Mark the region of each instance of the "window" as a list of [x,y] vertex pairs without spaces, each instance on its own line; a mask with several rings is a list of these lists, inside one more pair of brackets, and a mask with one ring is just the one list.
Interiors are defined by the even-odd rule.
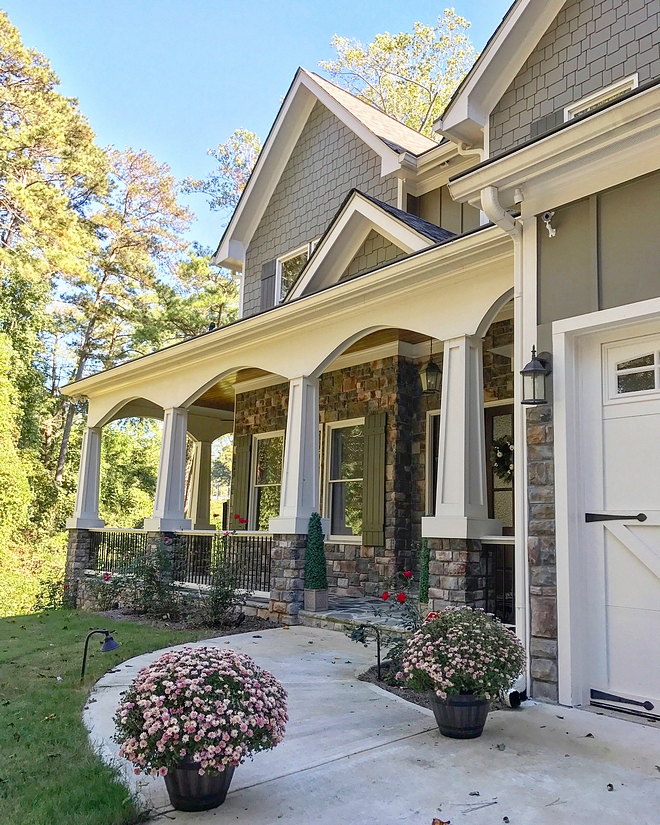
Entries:
[[426,442],[426,511],[427,515],[435,515],[437,486],[437,480],[439,453],[440,421],[440,410],[436,410],[427,412]]
[[254,442],[252,453],[253,457],[251,502],[250,513],[250,529],[261,531],[268,531],[270,518],[279,516],[282,470],[282,462],[284,442],[284,432],[253,435]]
[[275,288],[275,300],[278,304],[282,302],[292,285],[297,279],[312,253],[317,241],[315,240],[277,259],[276,281]]
[[594,109],[603,104],[615,99],[621,95],[638,87],[638,75],[635,74],[618,81],[597,92],[585,97],[564,109],[564,121],[568,121],[578,116],[586,113]]
[[363,421],[354,420],[336,425],[328,425],[327,444],[328,455],[327,459],[328,473],[326,514],[330,519],[330,537],[362,537],[363,489],[363,462],[364,450]]
[[646,354],[629,360],[618,362],[616,366],[616,394],[634,393],[652,390],[659,388],[659,371],[660,363],[659,352]]

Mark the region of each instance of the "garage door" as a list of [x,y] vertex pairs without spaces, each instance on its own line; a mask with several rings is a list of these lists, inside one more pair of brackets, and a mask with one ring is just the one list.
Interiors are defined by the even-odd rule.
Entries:
[[592,704],[660,718],[660,328],[656,334],[609,341],[605,335],[585,345],[581,357],[580,444],[584,511],[580,565],[585,597],[581,612],[586,633],[587,693]]

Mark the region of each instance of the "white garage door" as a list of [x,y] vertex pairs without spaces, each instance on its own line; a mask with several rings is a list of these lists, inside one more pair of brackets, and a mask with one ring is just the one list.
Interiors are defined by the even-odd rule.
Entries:
[[581,359],[580,448],[585,512],[581,530],[583,555],[580,565],[585,597],[582,613],[586,636],[588,693],[591,703],[660,718],[660,330],[655,334],[609,340],[603,336],[585,345]]

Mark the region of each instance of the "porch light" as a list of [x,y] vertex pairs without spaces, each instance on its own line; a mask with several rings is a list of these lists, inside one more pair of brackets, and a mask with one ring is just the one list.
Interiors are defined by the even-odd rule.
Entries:
[[431,350],[429,362],[420,372],[420,377],[423,393],[428,394],[439,392],[441,388],[441,380],[442,372],[439,366],[433,361],[432,348],[432,341],[431,344]]
[[83,681],[85,670],[89,641],[94,634],[105,634],[105,637],[102,643],[101,652],[110,652],[120,647],[120,644],[112,636],[108,630],[99,630],[93,630],[88,634],[85,642],[81,673],[81,682]]
[[549,353],[541,353],[537,356],[535,346],[532,349],[532,359],[521,371],[523,386],[523,397],[521,403],[525,405],[539,405],[547,403],[547,398],[546,377],[551,373],[550,362],[550,357]]

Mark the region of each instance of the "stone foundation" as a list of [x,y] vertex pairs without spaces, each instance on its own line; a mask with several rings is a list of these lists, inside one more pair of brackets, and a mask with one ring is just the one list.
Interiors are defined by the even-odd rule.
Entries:
[[466,605],[472,607],[485,609],[487,598],[487,552],[479,540],[467,539],[456,539],[428,538],[430,558],[429,565],[429,609],[435,612],[449,606]]
[[552,406],[545,405],[529,409],[527,413],[528,485],[529,526],[527,547],[530,577],[530,601],[531,623],[530,652],[531,662],[531,694],[534,698],[558,702],[557,630],[557,589],[556,585],[554,483]]
[[90,564],[91,534],[89,530],[81,529],[70,529],[68,535],[68,542],[67,557],[65,569],[65,584],[67,596],[67,602],[74,607],[78,607],[78,593],[79,583]]
[[307,539],[306,535],[274,535],[271,554],[271,586],[269,607],[270,619],[284,625],[294,625],[299,623],[299,611],[303,608],[304,600],[304,590],[305,556]]

